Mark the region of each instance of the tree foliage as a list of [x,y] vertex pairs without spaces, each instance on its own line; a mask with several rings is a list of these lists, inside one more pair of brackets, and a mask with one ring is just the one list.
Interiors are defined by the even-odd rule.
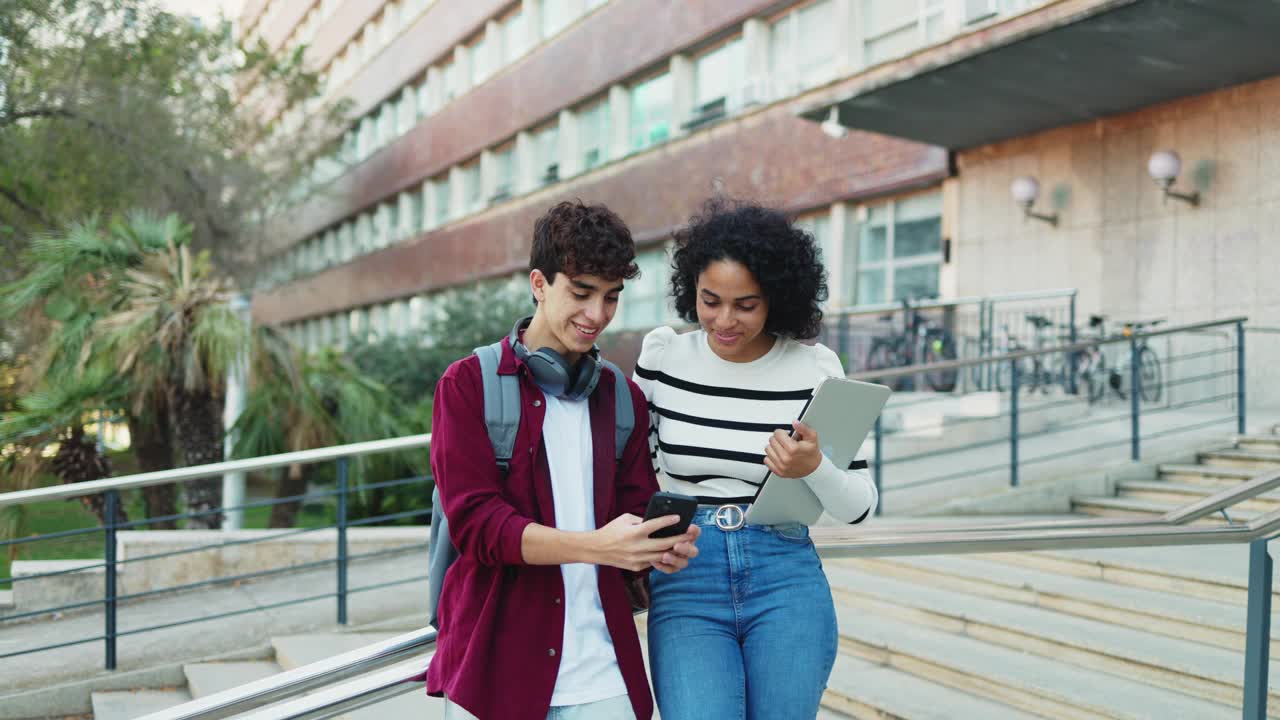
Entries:
[[[262,234],[261,221],[315,190],[306,186],[310,160],[333,135],[344,109],[341,105],[318,107],[318,75],[305,70],[301,48],[289,54],[272,54],[265,45],[246,47],[235,39],[229,21],[212,27],[160,10],[154,0],[8,0],[0,5],[0,275],[22,269],[18,256],[36,234],[93,214],[108,217],[135,207],[179,215],[191,223],[194,250],[212,249],[215,264],[236,276],[255,262]],[[253,78],[265,101],[274,105],[307,102],[315,111],[301,128],[285,137],[260,105],[244,102],[239,92],[245,78]]]

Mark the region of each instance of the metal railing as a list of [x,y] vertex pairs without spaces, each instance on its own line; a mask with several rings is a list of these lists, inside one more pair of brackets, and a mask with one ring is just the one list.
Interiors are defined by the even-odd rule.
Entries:
[[[103,561],[76,564],[73,568],[13,576],[0,582],[13,586],[101,570],[105,578],[102,597],[37,608],[20,608],[0,616],[0,625],[64,613],[102,608],[102,633],[0,652],[3,659],[102,641],[106,670],[116,669],[118,641],[123,637],[331,598],[335,599],[337,623],[348,623],[348,598],[354,594],[426,580],[425,571],[354,588],[348,581],[352,563],[427,550],[425,541],[357,553],[350,552],[350,529],[416,518],[425,525],[430,507],[352,518],[348,500],[357,494],[408,486],[422,486],[422,497],[430,497],[427,477],[413,477],[355,485],[348,482],[351,461],[370,455],[425,449],[430,445],[430,435],[419,435],[241,460],[0,494],[0,508],[103,494],[106,510],[102,526],[0,540],[0,552],[35,542],[102,536]],[[335,488],[214,510],[118,522],[123,492],[164,484],[177,484],[237,472],[246,473],[327,462],[335,463]],[[302,562],[121,594],[119,572],[128,565],[298,537],[324,530],[336,530],[333,558]],[[223,540],[125,558],[116,556],[120,532],[163,522],[172,522],[239,510],[318,500],[333,502],[334,522],[241,537],[229,532]],[[329,566],[334,569],[334,590],[291,597],[287,600],[122,630],[117,622],[122,604],[173,593],[257,581],[288,573],[321,570]]]
[[[1165,437],[1229,424],[1237,433],[1244,433],[1247,415],[1245,317],[1172,326],[977,359],[951,361],[853,373],[854,379],[890,384],[902,379],[940,373],[958,375],[978,369],[994,370],[993,375],[1007,379],[1007,386],[986,392],[1008,406],[997,413],[946,421],[947,404],[974,393],[920,393],[916,396],[898,394],[907,401],[889,406],[885,413],[926,413],[933,407],[941,417],[930,424],[893,430],[885,427],[883,415],[873,430],[872,473],[883,500],[876,513],[882,513],[886,494],[954,481],[1007,474],[1007,484],[1016,488],[1028,466],[1104,455],[1103,451],[1127,449],[1128,460],[1141,460],[1146,443]],[[1110,369],[1108,391],[1124,395],[1119,413],[1113,404],[1084,397],[1084,388],[1060,374],[1077,367],[1083,356],[1121,345],[1128,360]],[[1157,358],[1159,383],[1157,390],[1144,397],[1144,359],[1151,339],[1176,338],[1166,344],[1179,352]],[[960,430],[985,421],[987,436],[952,445],[911,449],[921,436],[946,432],[963,439]],[[901,482],[886,484],[887,467],[909,465]],[[1086,435],[1084,443],[1066,448],[1057,446],[1072,433]],[[1053,440],[1043,452],[1028,452],[1029,441]],[[1061,369],[1055,380],[1045,386],[1046,365]],[[994,463],[990,455],[1004,447],[1006,458]],[[1071,414],[1062,420],[1053,420],[1054,412]],[[1028,421],[1038,422],[1040,429],[1028,429]],[[1026,376],[1040,374],[1033,386]],[[897,441],[901,447],[888,448],[889,441]]]
[[[1271,472],[1150,521],[1101,518],[1093,520],[1035,522],[1014,524],[916,525],[907,530],[887,532],[844,527],[814,528],[811,535],[823,559],[939,555],[1098,548],[1153,547],[1239,543],[1250,543],[1246,645],[1244,719],[1263,720],[1266,716],[1269,651],[1272,562],[1265,543],[1280,532],[1280,509],[1247,523],[1220,527],[1189,527],[1185,524],[1280,487],[1280,472]],[[332,717],[404,693],[423,689],[420,681],[434,645],[435,632],[428,628],[275,676],[147,716],[140,720],[220,720],[256,707],[262,708],[244,717],[256,720],[307,720]],[[345,678],[376,670],[388,664],[388,643],[418,657],[381,672],[349,680]],[[331,678],[333,688],[270,707],[263,706],[313,688],[336,669],[342,674]]]

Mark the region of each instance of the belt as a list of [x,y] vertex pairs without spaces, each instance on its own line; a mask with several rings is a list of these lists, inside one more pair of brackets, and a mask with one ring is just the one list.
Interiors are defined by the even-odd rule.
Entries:
[[746,525],[745,515],[746,507],[739,504],[725,504],[720,506],[710,505],[699,505],[698,512],[702,513],[708,511],[713,511],[712,519],[718,528],[725,531],[737,531]]

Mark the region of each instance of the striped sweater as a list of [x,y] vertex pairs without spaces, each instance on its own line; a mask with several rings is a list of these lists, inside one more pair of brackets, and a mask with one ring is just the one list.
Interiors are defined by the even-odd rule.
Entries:
[[[713,353],[702,330],[681,334],[668,327],[656,328],[645,337],[634,377],[649,402],[651,420],[650,445],[659,483],[664,490],[696,496],[702,504],[750,503],[768,473],[763,463],[769,436],[775,429],[789,430],[819,381],[826,376],[845,376],[837,354],[822,345],[809,346],[793,340],[779,339],[765,356],[748,363],[728,362]],[[865,462],[854,463],[854,469],[842,470],[825,457],[816,471],[804,478],[829,515],[842,522],[855,522],[867,516],[878,500]]]

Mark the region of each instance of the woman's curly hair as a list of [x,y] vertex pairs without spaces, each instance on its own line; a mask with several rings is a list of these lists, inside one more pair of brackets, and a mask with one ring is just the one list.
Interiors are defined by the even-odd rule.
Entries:
[[823,314],[821,306],[828,296],[827,274],[821,260],[821,252],[813,236],[794,225],[784,213],[752,202],[714,198],[707,201],[686,227],[674,233],[676,245],[672,263],[671,289],[677,313],[687,322],[697,323],[697,284],[699,276],[713,261],[732,260],[744,265],[759,282],[768,305],[768,315],[764,329],[766,333],[803,340],[815,337],[820,333]]

